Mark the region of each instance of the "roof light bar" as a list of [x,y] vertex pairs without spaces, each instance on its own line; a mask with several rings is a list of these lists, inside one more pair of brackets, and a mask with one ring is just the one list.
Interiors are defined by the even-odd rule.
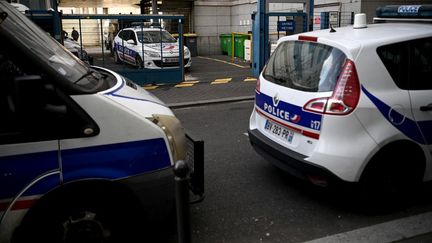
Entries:
[[432,18],[432,5],[428,4],[429,5],[389,5],[382,7],[377,8],[376,11],[376,16],[380,18],[421,18],[419,19],[426,18]]

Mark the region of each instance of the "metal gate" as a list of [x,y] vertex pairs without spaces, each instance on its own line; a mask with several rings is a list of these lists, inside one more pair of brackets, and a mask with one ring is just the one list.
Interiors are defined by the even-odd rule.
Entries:
[[[77,41],[79,52],[87,54],[93,61],[92,65],[104,67],[117,72],[130,79],[140,85],[158,83],[178,83],[184,81],[184,68],[185,62],[190,61],[184,59],[183,39],[183,26],[184,16],[162,15],[68,15],[61,15],[63,31],[67,27],[73,25],[73,28],[79,33]],[[163,40],[162,36],[164,31],[163,26],[169,21],[177,21],[178,31],[177,43],[171,43],[178,46],[178,50],[171,54],[169,59],[166,55],[166,50],[164,49],[167,45]],[[114,38],[119,32],[128,27],[133,28],[136,33],[141,33],[141,40],[138,34],[134,44],[128,41],[123,39],[117,44],[113,43]],[[151,57],[148,55],[150,46],[145,41],[145,31],[150,28],[158,29],[160,33],[159,43],[153,43],[152,53],[159,53]],[[121,57],[122,61],[115,59],[116,55]],[[137,60],[130,60],[134,55]],[[151,66],[145,64],[152,62]],[[67,37],[71,37],[70,32]]]
[[[252,65],[252,72],[253,76],[258,77],[261,71],[268,59],[271,53],[270,32],[270,25],[273,21],[269,18],[277,18],[277,38],[279,38],[279,32],[286,32],[286,34],[293,32],[297,25],[299,26],[296,31],[301,29],[301,32],[305,32],[313,29],[312,20],[314,9],[314,0],[258,0],[257,5],[257,11],[252,14],[252,25],[253,53],[254,53]],[[297,3],[303,5],[303,12],[271,12],[269,5],[271,3]],[[284,17],[282,21],[280,17]]]

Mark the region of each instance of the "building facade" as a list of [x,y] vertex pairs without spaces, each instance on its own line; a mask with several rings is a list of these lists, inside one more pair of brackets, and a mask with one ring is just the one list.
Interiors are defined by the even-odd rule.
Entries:
[[[199,55],[212,55],[221,53],[220,46],[220,35],[235,32],[242,32],[246,33],[252,30],[252,20],[251,15],[257,8],[257,0],[195,0],[193,8],[194,25],[193,30],[198,36],[198,51]],[[370,23],[375,15],[376,8],[380,6],[395,4],[432,4],[432,0],[336,0],[314,0],[314,29],[320,28],[321,16],[321,12],[333,12],[336,19],[329,19],[336,22],[336,26],[343,26],[351,24],[353,15],[357,13],[366,13],[368,21]],[[304,10],[304,5],[296,3],[288,3],[296,0],[285,3],[270,3],[269,6],[271,12],[298,12]],[[276,19],[270,19],[270,34],[276,36]],[[269,38],[274,40],[276,38]]]

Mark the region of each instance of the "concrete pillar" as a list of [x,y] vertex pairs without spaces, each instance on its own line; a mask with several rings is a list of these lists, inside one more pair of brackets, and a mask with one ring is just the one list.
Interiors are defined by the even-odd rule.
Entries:
[[156,14],[157,15],[158,14],[157,7],[157,1],[156,0],[152,0],[152,14]]

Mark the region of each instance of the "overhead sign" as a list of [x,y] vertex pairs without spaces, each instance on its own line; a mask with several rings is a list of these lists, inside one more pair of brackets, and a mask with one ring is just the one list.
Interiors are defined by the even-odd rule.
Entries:
[[295,21],[293,20],[287,20],[285,21],[278,21],[277,31],[294,31],[295,29]]
[[335,11],[331,11],[330,13],[329,11],[329,24],[334,27],[339,26],[339,12]]

